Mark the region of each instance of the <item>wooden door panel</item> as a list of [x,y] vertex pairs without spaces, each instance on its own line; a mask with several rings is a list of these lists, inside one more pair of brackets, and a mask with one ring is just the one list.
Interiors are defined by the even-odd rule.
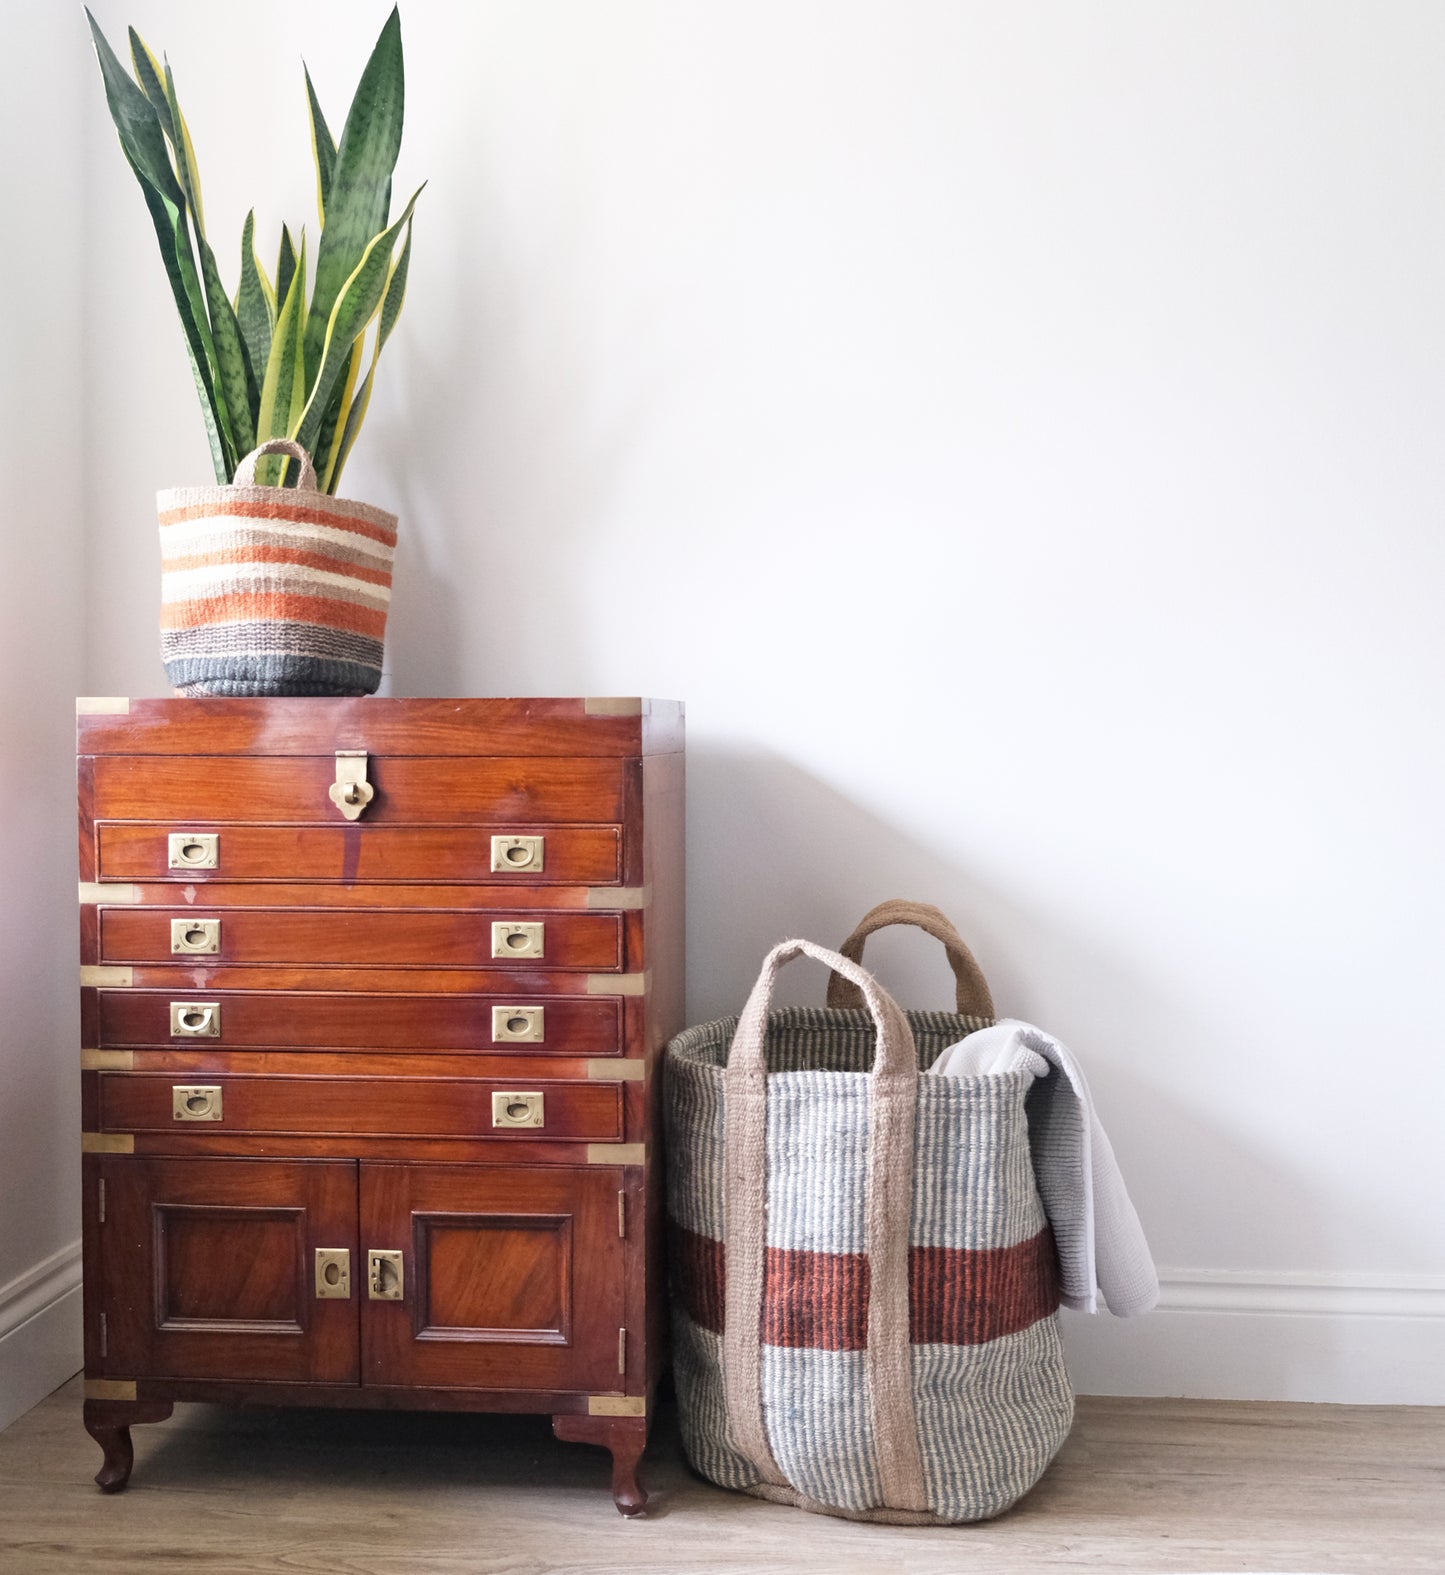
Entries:
[[[539,885],[615,883],[620,878],[621,828],[617,826],[541,826],[505,824],[424,827],[372,825],[362,822],[355,825],[294,825],[101,823],[95,827],[99,881],[176,882],[199,885],[223,881],[389,883],[399,882]],[[492,837],[542,836],[543,870],[518,873],[493,868]],[[182,831],[216,836],[215,868],[171,869],[169,836]]]
[[363,1312],[363,1382],[467,1387],[616,1390],[625,1381],[619,1363],[619,1336],[624,1320],[623,1253],[617,1200],[623,1173],[610,1167],[514,1169],[363,1162],[361,1169],[362,1251],[378,1248],[403,1252],[405,1296],[399,1301],[368,1300]]
[[[391,1050],[413,1053],[487,1051],[596,1056],[615,1054],[622,1046],[622,1009],[618,998],[599,996],[559,996],[551,991],[501,995],[389,994],[264,991],[200,992],[192,988],[181,990],[101,989],[97,1001],[97,1043],[99,1048],[172,1048],[185,1044],[214,1049]],[[172,1001],[219,1002],[222,1007],[219,1035],[205,1041],[177,1038],[170,1033]],[[507,1017],[497,1018],[498,1007],[541,1007],[537,1038],[519,1042],[505,1038]]]
[[[208,909],[197,905],[181,908],[101,907],[98,960],[105,963],[193,961],[197,955],[210,964],[284,964],[357,967],[378,966],[466,967],[475,969],[540,968],[615,973],[623,968],[623,924],[621,914],[447,910]],[[203,919],[212,927],[194,932],[210,949],[200,953],[175,952],[188,932],[173,933],[177,924],[194,926]],[[522,950],[509,950],[513,940]]]
[[[376,791],[359,824],[361,831],[383,824],[530,823],[604,823],[624,820],[628,763],[617,759],[387,758],[373,755],[368,759],[368,779]],[[93,815],[96,820],[174,821],[177,832],[204,822],[305,823],[341,827],[343,820],[328,794],[337,777],[335,756],[285,757],[258,755],[223,759],[193,757],[97,756],[93,762]]]
[[318,1248],[346,1249],[356,1265],[356,1165],[352,1162],[114,1156],[96,1160],[104,1187],[104,1221],[98,1225],[106,1373],[131,1378],[160,1377],[346,1383],[359,1377],[356,1275],[350,1299],[316,1299],[315,1254]]

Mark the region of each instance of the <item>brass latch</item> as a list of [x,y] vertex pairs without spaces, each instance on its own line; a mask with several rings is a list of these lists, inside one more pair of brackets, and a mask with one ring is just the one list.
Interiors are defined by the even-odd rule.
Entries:
[[371,1300],[403,1300],[404,1288],[403,1252],[396,1250],[373,1250],[368,1250],[368,1295]]
[[221,1004],[217,1002],[173,1001],[170,1005],[170,1032],[172,1037],[219,1037],[221,1029]]
[[173,1085],[173,1118],[177,1121],[195,1122],[204,1121],[221,1121],[223,1117],[223,1093],[220,1085]]
[[493,959],[538,959],[544,957],[544,925],[539,922],[494,922],[491,927],[492,941],[491,952]]
[[330,799],[348,820],[357,820],[375,796],[375,789],[367,779],[367,751],[336,751],[336,779],[329,789]]
[[351,1293],[350,1278],[350,1249],[319,1249],[315,1250],[315,1298],[320,1299],[348,1299]]
[[545,837],[538,835],[522,836],[492,836],[491,841],[491,871],[498,872],[539,873],[543,871],[545,858]]
[[538,1043],[544,1040],[545,1009],[542,1005],[509,1006],[504,1005],[492,1007],[492,1038],[494,1042],[523,1042]]
[[168,867],[173,870],[196,869],[214,869],[218,867],[218,833],[168,833]]
[[544,1125],[544,1094],[539,1091],[525,1092],[494,1092],[492,1096],[492,1124],[494,1128],[536,1128]]

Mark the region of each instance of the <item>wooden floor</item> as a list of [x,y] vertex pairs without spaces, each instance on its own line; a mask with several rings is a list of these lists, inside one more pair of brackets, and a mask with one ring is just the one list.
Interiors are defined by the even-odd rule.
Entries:
[[780,1571],[910,1575],[1071,1570],[1177,1572],[1445,1572],[1445,1410],[1103,1399],[1082,1399],[1074,1433],[1042,1483],[1012,1513],[984,1526],[905,1530],[849,1524],[729,1494],[696,1480],[681,1461],[671,1414],[663,1412],[646,1468],[655,1511],[642,1521],[623,1522],[611,1507],[605,1454],[553,1440],[546,1419],[309,1412],[266,1413],[180,1405],[169,1423],[135,1428],[136,1468],[129,1489],[105,1498],[90,1483],[101,1454],[81,1429],[79,1383],[71,1383],[0,1434],[0,1570],[6,1575],[75,1575],[82,1571],[206,1575],[715,1575]]

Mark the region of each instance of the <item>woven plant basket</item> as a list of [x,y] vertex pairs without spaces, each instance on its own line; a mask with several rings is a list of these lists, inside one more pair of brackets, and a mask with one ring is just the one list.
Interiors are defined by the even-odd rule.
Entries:
[[[171,489],[158,493],[162,570],[161,648],[168,678],[178,694],[193,696],[344,696],[374,694],[380,680],[396,535],[397,517],[371,506],[322,494],[308,453],[291,440],[271,439],[240,461],[233,485]],[[301,464],[300,484],[295,488],[255,485],[256,464],[266,454],[287,454]]]
[[[742,1016],[691,1029],[669,1043],[665,1092],[674,1363],[684,1446],[695,1470],[723,1486],[845,1518],[920,1525],[980,1520],[1004,1511],[1036,1482],[1070,1430],[1074,1404],[1057,1325],[1059,1267],[1032,1168],[1025,1073],[960,1079],[921,1073],[943,1048],[993,1020],[987,988],[957,934],[935,909],[888,903],[886,922],[921,923],[946,939],[959,981],[958,1012],[904,1012],[855,960],[794,939],[770,952]],[[830,999],[861,1004],[768,1011],[777,970],[803,953],[835,971]],[[857,931],[844,949],[862,952]]]

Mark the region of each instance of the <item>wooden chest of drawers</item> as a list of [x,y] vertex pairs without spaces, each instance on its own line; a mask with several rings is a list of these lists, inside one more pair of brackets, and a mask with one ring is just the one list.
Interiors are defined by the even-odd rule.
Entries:
[[100,1486],[122,1488],[131,1469],[130,1424],[166,1417],[175,1400],[549,1412],[560,1437],[610,1448],[617,1507],[634,1514],[646,1501],[636,1477],[664,1347],[657,1083],[663,1046],[682,1019],[683,768],[681,706],[652,700],[83,700],[78,703],[87,1427],[105,1451]]

